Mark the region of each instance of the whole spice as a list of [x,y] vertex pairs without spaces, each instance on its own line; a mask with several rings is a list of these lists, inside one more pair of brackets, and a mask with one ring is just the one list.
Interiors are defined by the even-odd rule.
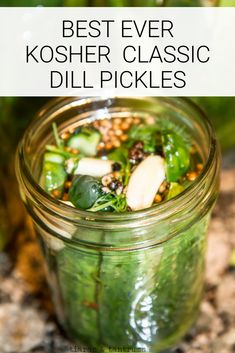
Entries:
[[129,149],[129,153],[128,154],[130,161],[132,164],[136,164],[140,163],[143,159],[144,157],[144,153],[143,149],[144,145],[142,141],[136,141],[133,146]]
[[194,181],[197,177],[198,176],[197,172],[193,171],[191,171],[187,173],[186,176],[189,181]]

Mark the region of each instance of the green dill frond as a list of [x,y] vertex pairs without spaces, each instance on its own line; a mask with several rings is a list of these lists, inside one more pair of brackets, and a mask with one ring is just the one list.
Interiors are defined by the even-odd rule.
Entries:
[[100,197],[98,198],[94,204],[88,211],[95,212],[101,211],[106,209],[110,207],[116,212],[125,212],[127,209],[127,203],[125,195],[121,194],[122,195],[116,195],[115,193],[109,192],[111,193],[104,194]]
[[69,158],[74,157],[74,154],[71,153],[66,151],[63,149],[59,147],[57,147],[53,145],[46,145],[45,148],[46,151],[58,154],[66,158],[66,159]]
[[52,123],[52,128],[55,141],[58,148],[63,148],[64,144],[63,140],[61,139],[60,138],[58,132],[57,126],[56,123]]
[[189,135],[186,131],[184,127],[178,125],[173,122],[168,118],[163,119],[159,120],[160,130],[161,128],[161,133],[171,132],[179,136],[183,139],[186,148],[190,148],[192,143]]

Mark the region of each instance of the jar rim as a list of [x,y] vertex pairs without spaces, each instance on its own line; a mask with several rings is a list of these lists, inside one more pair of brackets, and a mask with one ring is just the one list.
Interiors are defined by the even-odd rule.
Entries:
[[[213,128],[210,121],[200,107],[188,98],[179,98],[167,97],[168,100],[172,101],[176,99],[186,105],[197,113],[203,122],[203,127],[208,134],[209,138],[208,150],[209,149],[208,157],[199,176],[182,192],[170,200],[157,204],[145,209],[135,211],[118,213],[104,212],[92,212],[78,209],[65,204],[49,195],[38,183],[35,179],[28,165],[25,161],[24,155],[25,143],[25,138],[34,127],[36,122],[43,120],[43,114],[48,110],[56,111],[56,106],[68,100],[68,98],[61,98],[53,99],[42,108],[39,113],[39,119],[31,122],[18,146],[16,161],[16,166],[17,176],[20,181],[27,180],[29,184],[26,189],[33,195],[34,200],[40,200],[40,205],[49,213],[58,215],[64,220],[89,226],[95,221],[95,228],[99,223],[101,228],[104,224],[106,225],[110,223],[111,228],[115,227],[115,224],[123,223],[123,227],[131,227],[130,221],[133,227],[137,226],[141,223],[148,224],[154,219],[155,222],[165,219],[172,214],[172,208],[179,211],[183,209],[204,181],[210,171],[213,161],[217,151],[217,144]],[[96,100],[104,97],[71,97],[83,100]],[[130,97],[133,98],[152,98],[165,99],[162,97]],[[115,98],[128,98],[126,97],[114,97],[107,97],[115,101]]]

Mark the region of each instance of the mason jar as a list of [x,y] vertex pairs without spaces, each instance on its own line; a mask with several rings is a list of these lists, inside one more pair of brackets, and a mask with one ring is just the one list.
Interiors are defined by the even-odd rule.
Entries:
[[[34,227],[44,255],[47,276],[59,322],[74,342],[82,343],[96,351],[127,352],[131,351],[146,352],[161,352],[173,345],[184,335],[194,322],[197,316],[203,289],[204,265],[207,230],[212,208],[218,194],[220,159],[218,148],[212,127],[199,108],[188,100],[180,98],[134,97],[74,97],[70,98],[59,98],[44,106],[26,131],[18,149],[16,161],[16,169],[22,198],[33,221]],[[129,116],[165,118],[182,127],[190,136],[203,162],[203,169],[195,181],[179,195],[170,200],[139,211],[123,213],[100,212],[94,213],[77,209],[51,197],[39,185],[44,147],[53,141],[52,123],[56,122],[60,133],[82,124],[105,118],[125,118]]]

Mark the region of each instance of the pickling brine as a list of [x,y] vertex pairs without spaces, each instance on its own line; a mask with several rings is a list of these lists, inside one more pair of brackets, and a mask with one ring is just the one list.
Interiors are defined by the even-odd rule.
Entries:
[[59,321],[71,338],[101,352],[109,349],[127,351],[140,349],[147,352],[161,352],[173,345],[184,335],[196,319],[203,289],[204,260],[207,229],[211,211],[218,193],[219,157],[218,149],[212,128],[197,108],[186,100],[173,98],[112,97],[108,98],[97,97],[93,98],[66,98],[57,100],[48,105],[29,128],[19,147],[17,161],[17,173],[23,199],[33,220],[47,266],[47,275]]

